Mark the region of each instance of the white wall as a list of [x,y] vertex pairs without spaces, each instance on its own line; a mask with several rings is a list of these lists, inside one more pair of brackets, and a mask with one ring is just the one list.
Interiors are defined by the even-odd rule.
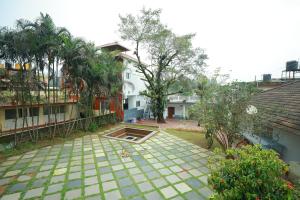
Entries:
[[188,109],[191,105],[192,104],[176,103],[177,104],[172,103],[168,103],[165,111],[164,114],[165,117],[168,117],[168,107],[174,107],[175,109],[175,116],[179,116],[185,118],[183,117],[187,118],[188,116]]
[[[128,96],[128,109],[136,108],[141,109],[145,109],[146,107],[146,98],[144,96],[140,95],[137,95],[133,96]],[[136,107],[136,102],[139,101],[140,101],[140,106],[138,107]]]
[[277,140],[278,137],[278,143],[286,147],[285,148],[285,149],[282,156],[284,160],[288,162],[291,161],[300,161],[300,136],[295,134],[284,131],[280,129],[274,129],[273,132],[273,138]]
[[[143,75],[137,72],[136,73],[136,68],[132,65],[134,65],[133,61],[128,60],[124,58],[124,63],[125,69],[123,72],[123,90],[124,98],[128,98],[128,109],[135,108],[136,108],[136,101],[140,101],[140,107],[137,108],[140,109],[145,109],[146,107],[146,98],[139,93],[145,90],[146,90],[145,83],[141,78],[143,78]],[[125,75],[129,72],[130,76],[129,78]]]

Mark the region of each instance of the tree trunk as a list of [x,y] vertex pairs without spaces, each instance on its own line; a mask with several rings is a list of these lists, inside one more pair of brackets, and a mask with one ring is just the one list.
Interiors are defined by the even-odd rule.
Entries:
[[157,117],[157,123],[166,123],[166,122],[163,115],[164,111],[164,106],[165,108],[164,104],[163,97],[158,97],[156,101]]

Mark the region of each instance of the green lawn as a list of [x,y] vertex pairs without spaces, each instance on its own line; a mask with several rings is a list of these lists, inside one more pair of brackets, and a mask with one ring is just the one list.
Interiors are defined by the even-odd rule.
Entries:
[[[183,139],[189,142],[199,146],[207,149],[207,142],[205,138],[205,134],[199,131],[195,131],[180,129],[165,129],[166,132]],[[221,148],[220,144],[215,140],[214,141],[213,146],[209,149],[212,150],[218,147],[219,148]]]

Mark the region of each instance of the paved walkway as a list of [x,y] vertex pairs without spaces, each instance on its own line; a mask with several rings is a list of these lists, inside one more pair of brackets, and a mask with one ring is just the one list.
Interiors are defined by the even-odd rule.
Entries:
[[165,128],[170,128],[181,129],[190,130],[201,131],[204,129],[201,127],[199,127],[197,122],[192,120],[188,120],[170,119],[166,119],[166,123],[162,123],[158,124],[155,120],[147,120],[137,121],[137,124],[154,125],[160,126],[159,127],[164,129]]
[[[0,200],[28,199],[45,199],[49,200],[64,199],[106,199],[110,200],[121,199],[146,199],[150,200],[169,199],[181,199],[196,200],[207,199],[212,192],[207,186],[207,180],[208,168],[206,167],[207,157],[210,152],[176,137],[163,132],[159,132],[142,144],[136,144],[110,139],[104,138],[99,134],[90,135],[72,140],[63,144],[51,146],[30,152],[20,156],[11,157],[6,161],[0,164]],[[124,149],[129,153],[129,157],[124,158],[121,156]]]

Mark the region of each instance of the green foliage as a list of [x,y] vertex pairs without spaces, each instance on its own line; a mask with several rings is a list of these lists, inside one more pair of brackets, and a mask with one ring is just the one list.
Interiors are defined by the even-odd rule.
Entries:
[[[9,81],[8,87],[23,88],[15,93],[20,104],[39,101],[45,96],[46,100],[45,103],[52,103],[59,100],[55,98],[60,92],[65,94],[64,100],[68,100],[68,95],[76,95],[80,96],[81,112],[84,112],[86,116],[91,116],[94,97],[105,97],[109,98],[115,96],[122,89],[122,77],[121,79],[122,66],[120,62],[116,60],[117,52],[110,53],[106,52],[102,52],[91,42],[87,42],[79,38],[73,37],[66,28],[56,26],[50,15],[41,13],[37,19],[32,21],[24,19],[17,20],[17,26],[13,28],[0,28],[0,59],[12,64],[16,63],[20,64],[21,68],[18,73],[5,77]],[[66,88],[61,88],[62,91],[51,91],[49,85],[58,85],[58,78],[59,70],[63,71],[62,75],[64,79]],[[42,87],[44,94],[40,95],[40,91],[38,97],[32,97],[31,91],[36,91],[41,89]],[[30,64],[31,69],[25,69],[25,64]],[[62,69],[58,64],[63,63]],[[0,76],[4,76],[2,69]],[[45,80],[45,75],[49,79]]]
[[230,149],[226,151],[225,158],[222,156],[216,156],[211,158],[210,162],[213,163],[211,174],[208,181],[215,191],[214,199],[219,200],[238,200],[242,199],[257,200],[274,200],[293,199],[293,185],[282,178],[288,170],[287,165],[281,160],[279,158],[276,152],[272,150],[264,150],[259,146],[249,146],[251,145],[243,147],[242,149]]
[[117,118],[116,114],[114,113],[111,114],[103,115],[96,118],[96,121],[99,127],[104,126],[108,124],[114,124],[118,121]]
[[92,122],[89,124],[88,131],[92,132],[96,132],[96,131],[98,127],[98,125],[94,122]]
[[[198,91],[197,92],[200,97],[200,101],[195,104],[190,110],[191,116],[199,121],[200,125],[206,129],[206,136],[208,140],[213,141],[211,138],[217,135],[219,140],[226,150],[228,145],[231,146],[236,136],[243,130],[247,128],[252,121],[256,120],[259,114],[250,115],[246,112],[251,96],[256,93],[257,89],[253,85],[248,83],[234,82],[222,85],[218,83],[216,79],[207,79],[206,77],[202,77],[199,81]],[[219,137],[225,140],[220,141]],[[222,138],[218,136],[222,134]]]
[[[193,78],[202,71],[202,68],[207,57],[202,49],[198,48],[193,48],[192,41],[194,34],[188,34],[179,36],[174,33],[165,25],[161,23],[160,18],[161,10],[142,9],[140,15],[134,16],[130,14],[124,16],[120,16],[121,23],[119,25],[119,30],[123,39],[133,42],[135,46],[135,54],[138,62],[136,65],[137,71],[145,76],[143,79],[146,83],[146,90],[141,93],[148,97],[152,104],[152,111],[158,122],[164,122],[163,115],[166,106],[167,96],[184,92],[187,93],[190,88],[191,81],[187,81]],[[140,48],[143,48],[149,58],[151,65],[147,65],[141,62],[140,52]]]

